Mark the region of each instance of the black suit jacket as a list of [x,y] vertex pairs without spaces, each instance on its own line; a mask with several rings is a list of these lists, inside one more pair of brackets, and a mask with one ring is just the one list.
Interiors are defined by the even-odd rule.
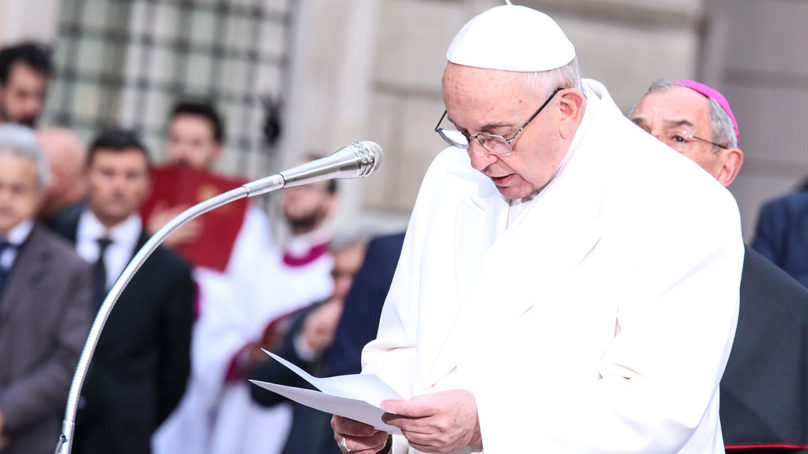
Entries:
[[[193,305],[196,293],[189,265],[172,251],[158,247],[133,278],[112,310],[101,336],[86,380],[82,390],[82,401],[76,427],[74,450],[77,454],[102,453],[149,453],[151,434],[177,405],[183,395],[190,370],[190,349],[192,325],[194,320]],[[78,217],[68,224],[56,227],[59,232],[75,244]],[[148,238],[141,233],[134,255]],[[95,313],[88,313],[88,317],[95,318]]]
[[382,309],[398,263],[404,239],[404,232],[377,237],[368,246],[365,261],[355,277],[353,285],[346,298],[342,316],[336,332],[334,343],[325,353],[325,367],[329,376],[361,373],[361,351],[367,343],[376,338]]
[[804,286],[808,286],[808,191],[799,191],[768,202],[761,208],[754,240],[752,247],[796,279]]
[[720,388],[720,414],[724,440],[729,452],[746,453],[791,453],[808,451],[784,448],[783,446],[808,446],[808,291],[787,274],[751,248],[746,248],[740,291],[740,308],[737,332]]

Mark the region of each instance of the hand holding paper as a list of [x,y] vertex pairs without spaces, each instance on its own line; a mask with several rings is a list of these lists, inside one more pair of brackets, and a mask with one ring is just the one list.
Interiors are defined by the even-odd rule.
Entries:
[[293,364],[276,355],[264,350],[269,355],[318,389],[317,391],[251,380],[256,385],[275,392],[303,405],[336,415],[331,422],[338,443],[347,443],[352,452],[375,452],[387,442],[387,434],[404,435],[413,447],[425,452],[447,452],[468,446],[481,450],[482,443],[474,394],[466,390],[451,390],[418,396],[405,400],[374,374],[348,375],[317,379]]
[[385,446],[389,441],[390,435],[382,431],[376,431],[372,426],[336,415],[334,415],[331,421],[335,441],[343,452],[349,452],[357,454],[376,454],[383,450]]
[[400,428],[412,447],[424,452],[450,452],[469,446],[477,450],[483,449],[475,398],[471,392],[466,390],[449,390],[414,397],[408,400],[393,400],[384,402],[383,406],[387,411],[383,418],[383,422]]

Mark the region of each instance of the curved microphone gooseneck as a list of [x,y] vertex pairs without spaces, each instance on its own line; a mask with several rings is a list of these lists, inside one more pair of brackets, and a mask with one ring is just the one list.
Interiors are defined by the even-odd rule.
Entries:
[[170,221],[153,235],[141,248],[122,272],[105,298],[96,316],[83,349],[70,387],[62,430],[55,452],[57,454],[71,454],[76,415],[80,393],[93,355],[102,331],[110,313],[118,299],[137,271],[168,235],[186,223],[207,212],[240,199],[261,195],[280,189],[336,178],[353,178],[366,177],[380,168],[383,163],[383,153],[378,144],[368,141],[360,141],[342,148],[330,155],[248,183],[188,208]]

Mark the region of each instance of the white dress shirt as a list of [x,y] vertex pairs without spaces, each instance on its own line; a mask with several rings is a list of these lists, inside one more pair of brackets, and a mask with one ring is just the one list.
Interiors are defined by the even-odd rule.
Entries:
[[34,222],[31,218],[23,221],[9,231],[9,233],[4,237],[0,237],[0,241],[4,240],[9,242],[11,246],[7,248],[0,256],[0,268],[9,271],[17,255],[18,250],[20,246],[28,237],[34,226]]
[[133,255],[142,230],[142,222],[139,215],[134,214],[113,228],[107,230],[90,210],[86,209],[80,216],[77,227],[76,240],[76,248],[78,255],[91,264],[95,263],[98,259],[100,251],[98,239],[106,237],[112,241],[105,253],[106,289],[110,288],[129,262]]

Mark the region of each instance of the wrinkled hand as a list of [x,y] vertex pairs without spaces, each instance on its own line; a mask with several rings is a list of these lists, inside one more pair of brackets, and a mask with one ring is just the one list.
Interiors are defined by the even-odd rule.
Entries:
[[442,453],[454,451],[469,446],[476,450],[483,448],[475,399],[472,393],[466,390],[450,390],[432,394],[416,396],[408,400],[389,400],[382,403],[382,407],[392,413],[386,413],[382,419],[386,423],[400,428],[411,446],[420,451],[432,453]]
[[372,426],[339,416],[333,415],[331,422],[331,426],[334,432],[334,440],[339,444],[344,436],[346,440],[345,443],[352,454],[374,454],[384,449],[388,441],[389,436],[386,432],[378,431]]
[[303,325],[302,335],[304,340],[310,349],[318,354],[329,346],[333,341],[343,307],[342,301],[333,298],[311,312],[306,318]]
[[[151,214],[148,223],[147,230],[151,235],[156,232],[171,220],[189,207],[186,205],[180,205],[169,207],[163,202],[157,204]],[[170,247],[174,247],[178,245],[193,243],[199,238],[202,229],[202,225],[199,220],[194,219],[173,232],[167,237],[163,244]]]

